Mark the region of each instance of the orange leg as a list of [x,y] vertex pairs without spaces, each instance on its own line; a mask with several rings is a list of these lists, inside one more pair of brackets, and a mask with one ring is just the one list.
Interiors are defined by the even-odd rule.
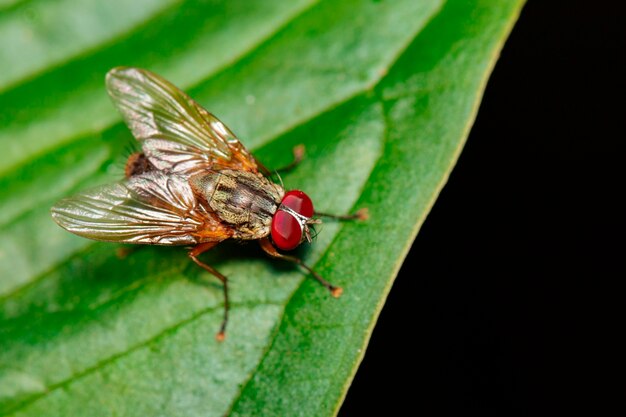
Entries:
[[268,238],[262,238],[259,242],[262,249],[269,255],[275,258],[282,259],[296,264],[307,270],[316,280],[331,292],[332,296],[338,298],[342,294],[343,290],[342,288],[333,285],[324,279],[310,267],[303,263],[302,260],[296,257],[279,253],[275,247],[272,244]]
[[225,339],[225,330],[228,319],[229,305],[227,277],[222,274],[212,267],[197,259],[197,256],[209,250],[218,244],[220,242],[205,242],[207,243],[202,243],[194,247],[189,253],[189,257],[198,265],[219,279],[223,283],[224,303],[224,315],[220,330],[216,335],[216,339],[221,342]]

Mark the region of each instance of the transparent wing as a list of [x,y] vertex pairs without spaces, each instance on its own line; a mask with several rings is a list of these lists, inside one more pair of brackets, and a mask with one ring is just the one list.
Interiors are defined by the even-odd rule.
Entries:
[[197,204],[193,192],[185,179],[175,175],[168,175],[158,171],[152,171],[134,177],[124,182],[102,186],[59,201],[51,210],[53,219],[63,228],[80,236],[98,240],[126,243],[169,245],[190,245],[208,241],[221,241],[231,236],[230,229],[225,228],[213,215]]
[[155,74],[143,69],[119,67],[109,71],[106,78],[107,91],[135,137],[141,142],[143,151],[157,169],[188,177],[201,170],[220,165],[230,168],[257,172],[257,165],[254,159],[231,131],[213,115],[204,109],[187,95],[172,84]]

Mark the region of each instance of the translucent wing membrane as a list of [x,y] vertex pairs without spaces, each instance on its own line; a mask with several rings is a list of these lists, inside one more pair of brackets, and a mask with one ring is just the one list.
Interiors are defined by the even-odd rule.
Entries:
[[167,81],[157,75],[142,69],[118,67],[108,72],[106,79],[107,89],[114,102],[133,134],[142,144],[143,151],[157,169],[188,177],[199,171],[217,166],[257,172],[257,164],[251,155],[228,128],[213,115],[208,112],[183,92]]
[[61,227],[80,236],[98,240],[128,243],[172,245],[191,245],[208,241],[219,241],[230,237],[230,232],[224,226],[202,207],[197,205],[192,190],[185,179],[176,175],[167,175],[159,171],[151,171],[132,178],[125,182],[102,186],[59,201],[52,209],[52,217]]

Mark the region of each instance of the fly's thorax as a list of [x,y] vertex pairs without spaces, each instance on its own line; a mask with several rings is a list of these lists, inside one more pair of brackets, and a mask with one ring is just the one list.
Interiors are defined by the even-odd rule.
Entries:
[[190,184],[195,194],[201,197],[207,204],[211,211],[217,215],[221,221],[231,226],[235,233],[233,237],[241,239],[257,239],[267,236],[270,232],[273,216],[281,202],[284,195],[284,190],[281,186],[271,182],[259,174],[238,170],[221,170],[217,171],[209,171],[190,177]]

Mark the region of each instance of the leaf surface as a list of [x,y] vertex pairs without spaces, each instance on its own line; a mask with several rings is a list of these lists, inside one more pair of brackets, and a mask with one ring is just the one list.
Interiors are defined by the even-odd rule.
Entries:
[[[359,363],[385,297],[419,227],[453,167],[469,131],[489,74],[523,1],[383,1],[149,2],[143,7],[120,4],[116,14],[102,12],[101,2],[85,2],[73,10],[68,2],[13,1],[0,4],[0,58],[14,63],[0,78],[0,201],[0,394],[0,414],[17,416],[134,415],[335,415]],[[120,246],[83,240],[58,228],[49,217],[49,207],[58,199],[91,185],[115,181],[122,174],[126,146],[133,141],[104,93],[103,76],[110,67],[131,65],[154,70],[175,83],[224,121],[266,166],[280,166],[289,162],[293,145],[305,143],[308,157],[282,180],[288,188],[306,189],[319,211],[345,213],[367,206],[371,217],[367,222],[323,224],[313,245],[296,252],[330,281],[345,288],[338,301],[300,271],[263,257],[255,244],[225,244],[202,257],[231,279],[232,311],[225,343],[213,340],[223,314],[221,289],[204,271],[191,264],[182,248],[144,247],[118,257]],[[20,20],[33,13],[48,24],[49,35],[23,39],[34,27]],[[77,40],[71,31],[90,32]],[[121,13],[124,18],[107,27]]]

